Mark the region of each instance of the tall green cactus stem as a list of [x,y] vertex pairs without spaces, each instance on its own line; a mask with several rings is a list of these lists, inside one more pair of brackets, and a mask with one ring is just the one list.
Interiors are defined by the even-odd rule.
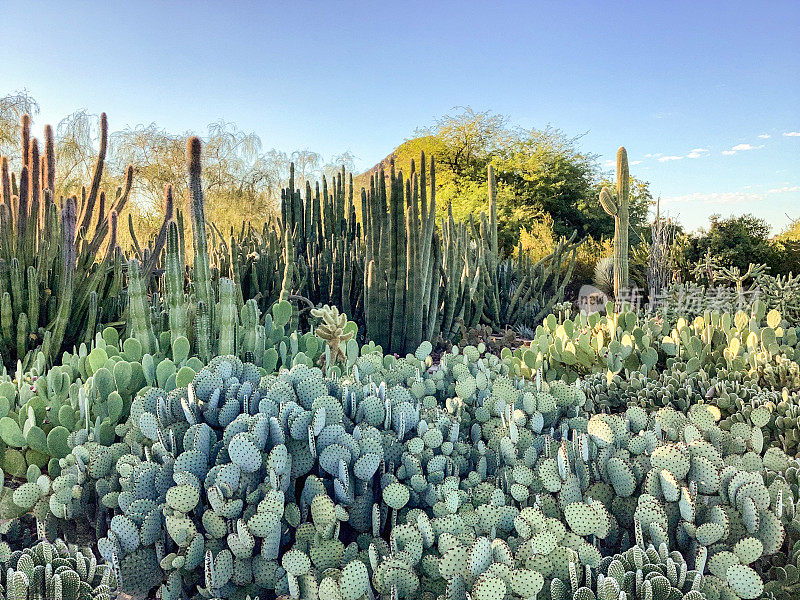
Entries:
[[367,338],[386,349],[401,353],[413,351],[435,328],[439,298],[438,239],[435,234],[435,177],[432,160],[430,174],[430,202],[427,189],[426,157],[421,154],[421,171],[416,173],[416,164],[412,161],[409,178],[405,178],[402,172],[395,173],[394,163],[390,167],[388,191],[384,172],[381,167],[370,179],[369,193],[362,189],[362,205],[365,251],[364,287],[366,332]]
[[366,205],[368,214],[364,216],[368,267],[365,274],[366,314],[367,338],[388,350],[390,340],[391,312],[389,301],[389,286],[386,274],[386,267],[390,259],[389,248],[388,219],[386,201],[386,185],[383,167],[370,178],[369,202],[363,201],[365,195],[362,191],[362,205]]
[[[485,255],[484,284],[487,290],[485,298],[485,310],[492,325],[497,328],[501,327],[500,306],[500,292],[498,280],[498,266],[500,261],[498,241],[498,232],[496,186],[496,180],[493,166],[489,164],[487,170],[488,196],[489,209],[488,222],[485,214],[481,214],[481,236],[484,240],[483,249]],[[472,327],[476,326],[481,316],[479,310],[473,322]]]
[[98,321],[99,308],[98,301],[98,295],[96,291],[92,291],[89,297],[88,318],[83,340],[87,345],[91,344],[96,332]]
[[0,308],[0,325],[2,329],[2,333],[4,344],[9,347],[13,345],[13,313],[11,295],[7,292],[5,292],[2,297]]
[[28,298],[29,324],[29,334],[37,334],[40,308],[39,301],[39,287],[36,283],[38,280],[35,266],[28,266],[28,281],[32,283],[27,286]]
[[150,317],[150,309],[147,299],[146,286],[141,266],[138,260],[133,259],[129,261],[128,274],[128,289],[129,307],[128,322],[130,329],[130,336],[138,340],[141,344],[144,352],[150,354],[155,354],[157,350],[156,340]]
[[53,335],[51,343],[49,360],[54,360],[60,350],[70,317],[73,298],[73,290],[76,262],[76,233],[77,217],[76,198],[72,197],[67,199],[62,210],[61,219],[62,243],[62,255],[61,278],[59,282],[56,319],[53,324]]
[[388,273],[389,279],[390,305],[393,306],[392,313],[390,347],[399,352],[403,350],[405,334],[405,297],[407,286],[406,241],[403,194],[404,188],[402,171],[395,176],[394,162],[392,160],[390,177],[391,183],[389,231],[390,241],[389,249],[391,260]]
[[295,267],[294,241],[287,231],[286,235],[284,249],[284,272],[279,301],[288,301],[292,291],[293,274]]
[[238,325],[238,313],[236,303],[236,286],[234,282],[227,278],[220,278],[219,283],[219,292],[220,298],[218,316],[217,314],[219,335],[217,353],[219,355],[232,355],[236,353],[236,332]]
[[197,303],[195,321],[195,337],[197,352],[200,359],[206,364],[211,358],[211,319],[207,305],[201,301]]
[[419,175],[415,171],[415,166],[413,160],[411,167],[411,181],[406,187],[407,202],[406,225],[407,254],[406,269],[407,292],[406,303],[405,352],[413,352],[429,334],[437,313],[432,302],[438,303],[438,277],[433,277],[439,273],[434,268],[436,253],[434,249],[435,209],[435,170],[431,160],[431,188],[430,203],[428,203],[426,173],[426,157],[422,152]]
[[421,262],[420,229],[417,225],[419,220],[418,191],[419,187],[417,174],[413,172],[413,162],[412,164],[412,176],[405,184],[411,189],[407,195],[411,201],[407,211],[405,227],[407,244],[406,249],[406,277],[407,285],[405,319],[405,340],[406,348],[412,347],[417,348],[422,340],[422,319],[423,315],[422,294],[422,286],[424,274]]
[[55,194],[55,146],[53,130],[50,125],[46,125],[44,130],[45,138],[45,144],[44,167],[42,177],[44,189],[49,191],[51,194]]
[[187,160],[189,176],[190,211],[192,222],[192,230],[194,250],[193,279],[197,301],[204,303],[212,323],[214,302],[209,263],[209,256],[204,209],[204,201],[201,177],[201,153],[202,143],[198,137],[193,136],[188,139],[187,150]]
[[182,254],[179,247],[180,241],[177,224],[173,221],[169,222],[167,235],[165,263],[165,278],[168,313],[168,319],[171,342],[180,337],[188,337],[188,318],[185,304],[184,283],[184,265],[182,261]]
[[607,187],[603,187],[600,196],[600,202],[604,210],[610,215],[614,217],[615,223],[614,250],[614,291],[615,297],[619,297],[620,293],[627,289],[629,284],[628,251],[630,189],[629,188],[629,169],[626,148],[620,147],[617,153],[617,194],[615,199]]

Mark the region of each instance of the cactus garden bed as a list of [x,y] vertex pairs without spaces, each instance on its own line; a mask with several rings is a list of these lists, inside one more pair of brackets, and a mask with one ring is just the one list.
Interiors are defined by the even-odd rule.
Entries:
[[[492,600],[788,600],[800,596],[800,429],[800,328],[773,304],[759,300],[748,311],[652,316],[622,304],[588,316],[561,302],[574,258],[573,242],[564,239],[544,261],[498,255],[496,214],[474,223],[436,222],[432,164],[423,159],[406,180],[401,173],[376,174],[360,199],[360,212],[343,175],[320,195],[286,190],[281,220],[225,242],[205,228],[199,139],[188,146],[191,234],[168,194],[164,222],[156,237],[125,253],[116,244],[116,213],[129,190],[108,204],[94,183],[83,197],[56,202],[47,176],[28,177],[41,161],[30,157],[24,174],[11,180],[4,162],[0,249],[8,275],[0,325],[6,369],[0,381],[0,587],[6,599],[225,598]],[[606,188],[600,200],[625,231],[627,187],[619,185],[616,197]],[[616,286],[626,286],[627,247],[618,240]],[[12,237],[6,216],[28,233]],[[620,151],[618,170],[626,179],[627,157]],[[44,210],[22,209],[35,197]],[[523,326],[529,339],[506,333]],[[54,150],[45,142],[45,166]]]

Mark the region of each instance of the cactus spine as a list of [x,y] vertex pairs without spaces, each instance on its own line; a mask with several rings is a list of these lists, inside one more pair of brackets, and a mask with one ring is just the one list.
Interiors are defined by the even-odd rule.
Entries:
[[617,195],[615,199],[607,187],[603,187],[600,196],[600,202],[604,210],[610,215],[614,217],[615,223],[614,248],[614,291],[615,297],[619,297],[620,293],[629,288],[628,257],[629,211],[630,194],[629,171],[627,153],[625,147],[620,147],[617,153]]

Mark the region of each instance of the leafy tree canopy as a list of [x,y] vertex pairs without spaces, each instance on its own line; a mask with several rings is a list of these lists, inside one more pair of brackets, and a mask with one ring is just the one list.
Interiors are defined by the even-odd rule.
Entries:
[[772,274],[784,273],[780,250],[770,242],[770,228],[766,221],[751,214],[744,215],[723,218],[719,215],[711,215],[709,228],[689,237],[685,252],[687,259],[690,263],[698,261],[709,252],[718,259],[722,266],[734,266],[746,271],[750,263],[756,264],[763,263],[770,267]]
[[[508,118],[488,111],[477,112],[467,107],[457,109],[435,121],[431,127],[417,131],[418,136],[402,145],[393,156],[398,164],[404,164],[404,157],[419,155],[419,150],[435,154],[437,165],[437,191],[441,210],[449,199],[452,203],[455,218],[465,218],[487,209],[486,176],[489,163],[495,166],[498,184],[498,212],[501,238],[507,250],[517,242],[521,230],[535,228],[535,224],[547,215],[552,219],[554,232],[558,235],[569,235],[576,228],[580,236],[605,237],[613,234],[613,219],[602,210],[597,199],[601,185],[613,184],[597,165],[597,156],[578,150],[578,137],[572,139],[556,128],[526,129],[510,125]],[[632,178],[631,225],[641,228],[647,221],[647,212],[652,200],[647,182]]]

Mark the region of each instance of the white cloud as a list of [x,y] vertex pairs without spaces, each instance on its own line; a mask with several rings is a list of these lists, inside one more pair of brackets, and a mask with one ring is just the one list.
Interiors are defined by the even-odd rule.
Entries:
[[[671,204],[681,204],[686,203],[712,205],[722,205],[749,204],[766,200],[770,194],[778,194],[800,192],[800,185],[799,185],[771,189],[765,192],[751,192],[747,191],[727,192],[712,192],[706,193],[698,192],[677,196],[670,196],[662,197],[662,203]],[[746,185],[745,190],[751,187]]]
[[629,165],[634,166],[642,163],[644,161],[638,160],[634,160],[636,161],[630,161]]
[[775,188],[768,190],[767,194],[778,194],[783,193],[800,192],[800,185],[796,186],[785,186],[781,188]]
[[771,138],[771,135],[765,133],[763,134],[758,135],[758,138],[763,139],[767,139]]
[[697,192],[686,195],[662,197],[662,202],[667,203],[720,204],[734,204],[755,202],[764,198],[764,194],[743,192],[718,192],[706,193]]
[[753,146],[753,145],[746,143],[734,145],[730,150],[726,150],[721,153],[724,155],[731,155],[735,154],[740,151],[746,151],[763,148],[764,145]]
[[662,156],[662,153],[647,153],[649,154],[645,154],[645,158],[657,158]]
[[669,155],[667,156],[663,156],[658,159],[659,162],[666,162],[680,160],[684,158],[685,157],[679,156]]
[[696,148],[692,150],[687,154],[686,158],[694,159],[703,157],[708,155],[709,150],[705,148]]
[[786,137],[800,137],[800,131],[792,131],[788,132],[784,132],[782,135]]

